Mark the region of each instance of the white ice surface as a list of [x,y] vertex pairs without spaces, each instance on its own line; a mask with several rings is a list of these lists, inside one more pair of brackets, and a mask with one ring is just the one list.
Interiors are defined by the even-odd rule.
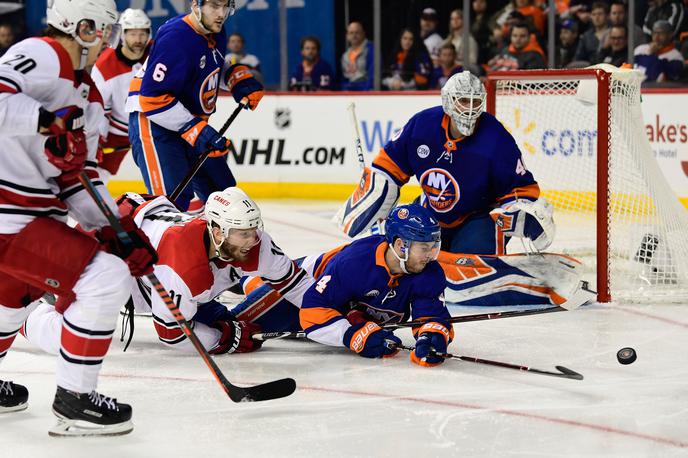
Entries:
[[[576,311],[457,325],[451,352],[552,370],[562,364],[585,375],[582,382],[451,360],[436,369],[413,366],[405,352],[386,360],[367,360],[340,349],[305,341],[270,341],[254,354],[219,356],[216,360],[228,378],[237,385],[255,384],[292,376],[298,385],[295,395],[266,403],[231,403],[197,355],[180,355],[158,343],[150,319],[137,317],[134,341],[125,354],[119,341],[115,341],[102,369],[99,391],[133,404],[135,429],[127,437],[71,439],[48,438],[47,430],[55,421],[50,409],[54,390],[54,358],[35,349],[20,336],[0,368],[0,377],[26,385],[30,392],[29,410],[0,415],[0,457],[145,457],[342,456],[463,456],[541,456],[545,457],[612,456],[688,456],[688,305],[634,306],[617,304],[605,306],[595,305]],[[327,222],[332,204],[262,204],[267,230],[291,256],[320,252],[345,242]],[[616,361],[616,352],[627,345],[636,349],[639,360],[624,367]],[[480,313],[486,309],[452,307],[452,314]],[[407,345],[414,342],[409,331],[397,332]]]

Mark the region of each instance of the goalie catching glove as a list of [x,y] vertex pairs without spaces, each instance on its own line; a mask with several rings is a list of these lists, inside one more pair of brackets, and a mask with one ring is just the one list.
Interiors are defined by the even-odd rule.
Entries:
[[526,238],[532,241],[534,247],[540,252],[550,246],[555,235],[555,229],[552,206],[545,198],[540,198],[534,202],[521,199],[509,202],[491,211],[490,215],[494,221],[499,231],[508,237]]

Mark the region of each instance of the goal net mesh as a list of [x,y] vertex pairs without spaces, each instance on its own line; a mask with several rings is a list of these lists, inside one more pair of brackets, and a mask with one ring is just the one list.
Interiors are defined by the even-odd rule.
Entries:
[[[616,71],[611,74],[608,95],[608,112],[604,113],[597,98],[598,79],[578,75],[549,77],[543,71],[541,77],[530,75],[521,79],[494,79],[495,114],[515,138],[523,154],[525,165],[533,173],[545,196],[555,207],[556,239],[549,251],[566,253],[578,258],[588,266],[590,276],[600,275],[602,268],[608,271],[608,287],[613,299],[642,302],[658,300],[673,302],[688,298],[688,214],[667,182],[658,165],[646,135],[641,110],[640,79],[636,71]],[[598,154],[608,155],[607,186],[597,173]],[[608,239],[608,255],[602,258],[605,265],[596,265],[599,236]],[[600,192],[608,194],[608,211],[598,208],[597,197]],[[599,129],[606,129],[608,134],[607,146],[598,149]],[[509,251],[519,251],[517,240],[511,240]],[[606,223],[597,225],[600,214]]]

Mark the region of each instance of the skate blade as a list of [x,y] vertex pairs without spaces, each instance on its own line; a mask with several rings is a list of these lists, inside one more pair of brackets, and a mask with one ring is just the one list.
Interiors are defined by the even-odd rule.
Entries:
[[53,437],[72,437],[105,436],[116,436],[128,434],[133,430],[133,424],[130,420],[121,423],[110,425],[101,425],[86,421],[68,419],[58,416],[57,424],[50,429],[48,434]]
[[8,407],[2,406],[0,406],[0,414],[14,412],[24,410],[28,408],[28,403],[27,402],[13,406]]

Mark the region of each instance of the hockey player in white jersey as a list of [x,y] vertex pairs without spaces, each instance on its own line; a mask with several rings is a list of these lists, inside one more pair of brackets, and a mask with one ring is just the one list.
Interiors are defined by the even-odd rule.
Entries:
[[152,29],[150,20],[143,10],[128,8],[121,15],[119,21],[122,34],[121,42],[114,48],[108,48],[101,53],[91,71],[91,76],[103,98],[106,116],[103,120],[100,130],[101,140],[101,153],[98,158],[99,172],[104,182],[118,171],[121,163],[131,146],[128,135],[128,122],[129,116],[125,109],[125,104],[129,90],[129,85],[133,76],[142,66],[148,54],[151,44]]
[[[132,247],[123,248],[107,221],[79,182],[79,174],[85,170],[104,196],[108,194],[99,179],[95,164],[98,117],[103,115],[102,101],[84,66],[93,64],[101,47],[116,36],[117,9],[114,0],[48,0],[46,37],[26,39],[12,46],[0,60],[0,246],[0,361],[4,357],[37,300],[47,291],[59,297],[53,313],[43,315],[22,331],[33,342],[57,356],[56,380],[57,389],[52,408],[59,420],[50,435],[124,434],[132,430],[131,406],[96,392],[99,371],[110,344],[119,310],[128,297],[133,281],[130,273],[140,275],[150,271],[155,260],[155,252],[144,234],[127,217],[120,220],[135,242]],[[26,387],[4,380],[0,385],[0,413],[27,408],[28,392]],[[66,225],[68,213],[86,230],[96,230],[97,240]],[[107,204],[115,209],[113,200],[107,197]]]
[[[136,194],[129,193],[119,199],[121,213],[132,213],[135,221],[148,236],[159,254],[159,260],[155,267],[155,273],[178,305],[184,317],[194,323],[194,331],[211,354],[249,352],[257,349],[261,343],[252,339],[251,335],[261,330],[259,326],[238,320],[220,303],[213,299],[238,283],[244,275],[259,277],[273,290],[298,307],[301,303],[301,298],[312,282],[312,278],[283,252],[262,228],[261,212],[256,203],[239,188],[231,187],[210,195],[204,210],[204,216],[191,217],[181,212],[163,195],[148,201]],[[167,307],[155,293],[151,294],[151,284],[144,278],[140,278],[132,294],[136,310],[152,309],[154,324],[160,341],[169,346],[190,352],[195,350],[177,324]]]

